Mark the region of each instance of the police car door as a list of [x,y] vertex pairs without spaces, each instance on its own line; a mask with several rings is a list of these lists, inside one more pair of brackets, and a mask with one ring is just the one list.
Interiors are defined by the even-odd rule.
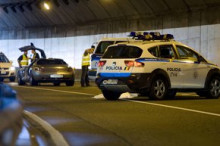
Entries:
[[180,64],[174,61],[177,59],[177,55],[174,48],[173,44],[167,44],[165,45],[160,45],[159,48],[159,57],[158,62],[156,66],[157,66],[166,71],[169,77],[171,85],[171,88],[182,88],[182,84],[183,80],[182,75],[182,68],[181,64]]
[[178,51],[179,58],[178,60],[182,63],[184,75],[184,87],[187,88],[203,88],[205,83],[205,80],[209,70],[208,69],[208,64],[204,63],[199,61],[199,56],[197,53],[190,49],[186,47],[180,45],[176,45],[177,53]]

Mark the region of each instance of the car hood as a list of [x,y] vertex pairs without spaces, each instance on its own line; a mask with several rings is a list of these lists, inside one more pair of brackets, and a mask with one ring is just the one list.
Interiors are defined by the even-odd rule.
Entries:
[[4,63],[0,62],[0,68],[8,68],[12,66],[12,63],[10,62],[8,63]]

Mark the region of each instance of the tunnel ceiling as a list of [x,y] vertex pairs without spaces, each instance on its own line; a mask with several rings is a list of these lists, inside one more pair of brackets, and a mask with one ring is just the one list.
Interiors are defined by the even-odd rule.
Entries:
[[196,11],[214,7],[220,7],[220,0],[47,0],[51,2],[51,10],[45,10],[41,5],[42,0],[0,0],[0,28],[22,28],[37,27],[60,26],[78,26],[93,23],[97,23],[105,21],[109,21],[117,19],[134,19],[144,17],[156,17],[162,15],[166,15],[177,13],[188,13],[192,11]]

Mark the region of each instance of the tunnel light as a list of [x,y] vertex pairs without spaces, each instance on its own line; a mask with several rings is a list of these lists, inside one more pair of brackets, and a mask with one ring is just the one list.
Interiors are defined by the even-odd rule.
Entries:
[[46,10],[50,10],[50,7],[49,3],[45,2],[44,1],[43,5]]

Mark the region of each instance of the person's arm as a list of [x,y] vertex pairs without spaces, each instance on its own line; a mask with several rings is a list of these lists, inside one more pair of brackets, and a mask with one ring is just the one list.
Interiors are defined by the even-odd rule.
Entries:
[[21,66],[22,54],[17,60],[20,68],[21,68]]

